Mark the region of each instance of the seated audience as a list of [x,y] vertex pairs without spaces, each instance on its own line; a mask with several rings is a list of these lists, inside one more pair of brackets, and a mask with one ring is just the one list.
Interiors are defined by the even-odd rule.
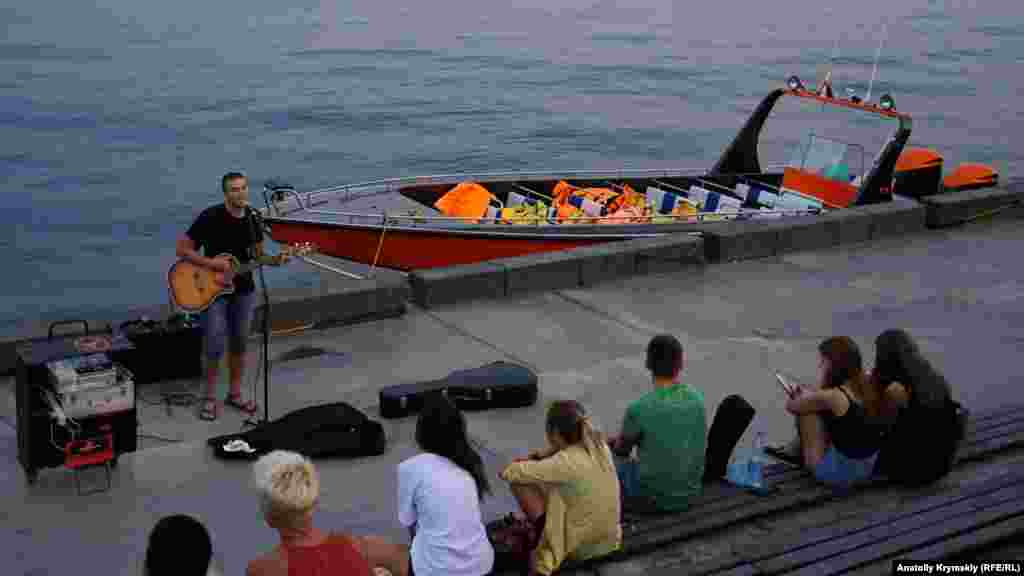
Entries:
[[215,573],[211,568],[212,552],[212,543],[209,533],[203,524],[191,516],[179,514],[163,517],[156,524],[150,534],[146,551],[144,571],[146,576],[204,576]]
[[906,331],[895,329],[882,332],[876,339],[876,358],[870,381],[881,402],[881,411],[887,429],[876,469],[894,481],[912,484],[923,484],[937,480],[949,472],[959,443],[963,435],[963,424],[957,416],[958,405],[952,400],[950,385],[946,380],[921,353],[917,345]]
[[313,513],[319,499],[319,479],[315,468],[309,460],[297,453],[277,450],[262,456],[253,466],[253,477],[258,493],[265,522],[279,533],[281,543],[271,551],[249,562],[246,571],[247,576],[286,576],[331,574],[367,576],[374,573],[371,568],[382,568],[396,576],[408,575],[406,547],[389,543],[378,537],[359,537],[341,533],[326,533],[313,526]]
[[846,487],[871,476],[880,449],[880,435],[875,420],[879,412],[879,403],[877,395],[867,382],[863,371],[861,355],[855,342],[847,337],[831,337],[819,344],[819,384],[815,390],[799,385],[786,403],[786,409],[796,416],[803,463],[820,482],[837,487]]
[[619,549],[622,542],[620,520],[620,489],[610,451],[603,437],[595,430],[581,405],[574,400],[554,402],[546,415],[546,433],[549,447],[515,460],[500,473],[500,477],[509,483],[522,511],[533,525],[536,534],[530,563],[532,574],[552,574],[566,559],[582,560],[608,554]]
[[444,575],[461,576],[481,576],[490,572],[494,562],[494,552],[484,527],[480,503],[485,493],[490,493],[490,487],[485,474],[482,459],[469,443],[464,416],[448,399],[440,395],[429,395],[419,413],[416,430],[416,441],[423,452],[400,463],[398,467],[398,519],[401,524],[409,528],[412,539],[410,551],[411,573],[420,576]]
[[[608,439],[611,450],[617,456],[616,467],[622,488],[623,504],[626,509],[648,509],[668,511],[684,510],[692,498],[701,494],[705,463],[706,439],[706,417],[703,392],[681,381],[680,376],[684,366],[684,354],[680,342],[672,335],[658,335],[649,342],[646,355],[646,368],[651,372],[654,389],[633,402],[626,410],[621,435]],[[637,447],[637,459],[629,459],[633,447]]]

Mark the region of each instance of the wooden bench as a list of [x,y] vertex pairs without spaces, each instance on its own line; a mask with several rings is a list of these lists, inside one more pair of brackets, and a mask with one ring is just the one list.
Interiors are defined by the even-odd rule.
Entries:
[[[623,520],[623,549],[613,554],[581,562],[567,562],[560,568],[559,573],[588,569],[607,562],[622,560],[700,535],[767,516],[840,498],[846,493],[833,490],[819,483],[804,469],[791,464],[779,463],[765,467],[765,481],[768,487],[768,495],[760,495],[722,481],[705,485],[704,492],[686,512],[645,516],[625,516]],[[979,459],[1020,445],[1024,436],[1024,405],[1011,405],[972,415],[968,421],[966,432],[957,454],[957,465]],[[888,484],[884,478],[878,478],[857,489],[861,490],[882,487]]]
[[951,490],[921,499],[899,510],[867,514],[817,528],[778,534],[742,553],[743,561],[731,562],[719,569],[705,569],[697,574],[729,576],[750,575],[768,576],[781,575],[822,575],[860,573],[889,573],[893,559],[912,559],[916,561],[938,561],[959,555],[986,544],[1007,539],[1024,530],[1024,463],[1016,463],[1002,468],[998,473],[984,481],[961,490]]

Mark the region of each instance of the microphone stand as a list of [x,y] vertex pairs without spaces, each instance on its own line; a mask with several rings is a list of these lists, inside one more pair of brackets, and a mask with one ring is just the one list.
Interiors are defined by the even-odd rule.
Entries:
[[[262,264],[257,267],[263,295],[264,312],[262,318],[263,344],[262,342],[263,360],[264,392],[264,412],[262,424],[269,422],[269,375],[270,371],[269,362],[269,328],[270,306],[269,297]],[[264,232],[263,223],[256,212],[251,207],[247,207],[252,238],[256,239],[256,231]],[[261,423],[251,418],[246,420],[247,424],[255,425]]]

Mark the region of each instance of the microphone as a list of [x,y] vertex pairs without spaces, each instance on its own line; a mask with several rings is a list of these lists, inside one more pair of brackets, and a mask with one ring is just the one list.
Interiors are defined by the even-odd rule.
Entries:
[[250,226],[254,226],[261,229],[265,228],[265,225],[263,219],[258,210],[247,204],[246,207],[246,211],[247,217],[250,222]]

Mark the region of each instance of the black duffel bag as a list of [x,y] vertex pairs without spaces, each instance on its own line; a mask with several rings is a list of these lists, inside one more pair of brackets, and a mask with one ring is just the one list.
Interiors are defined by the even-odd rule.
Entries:
[[208,440],[208,445],[212,447],[216,456],[223,459],[244,460],[253,460],[273,450],[285,450],[295,452],[310,458],[342,457],[349,458],[377,455],[386,452],[387,440],[382,425],[366,416],[363,412],[344,402],[338,402],[299,409],[245,432],[215,437]]

